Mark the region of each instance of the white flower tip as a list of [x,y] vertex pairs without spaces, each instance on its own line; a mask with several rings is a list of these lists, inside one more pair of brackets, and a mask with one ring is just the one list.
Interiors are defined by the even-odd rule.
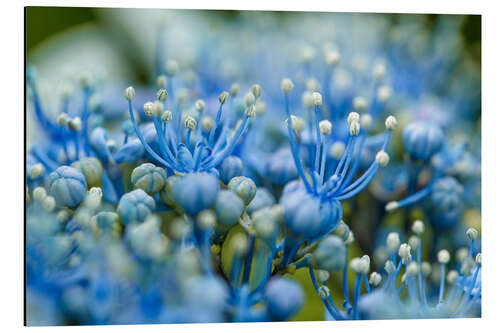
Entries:
[[195,109],[200,112],[204,110],[206,105],[204,101],[205,100],[199,99],[195,102]]
[[165,75],[161,75],[157,77],[156,81],[158,88],[165,88],[167,84],[167,79]]
[[321,106],[322,104],[322,95],[318,92],[313,92],[312,95],[312,99],[314,106]]
[[431,273],[432,271],[432,267],[430,263],[428,262],[422,262],[420,269],[421,269],[422,274],[424,277],[428,277]]
[[394,252],[398,249],[400,245],[400,241],[399,234],[396,232],[392,232],[390,233],[389,233],[386,239],[386,244],[390,252]]
[[167,111],[164,111],[161,117],[162,122],[166,123],[170,122],[173,118],[173,115],[171,111],[169,110],[165,110]]
[[369,284],[375,287],[379,285],[382,279],[382,276],[377,272],[372,272],[370,275],[369,280]]
[[167,90],[163,88],[161,89],[159,89],[157,93],[157,99],[162,102],[166,100],[167,96]]
[[177,72],[179,68],[178,63],[174,60],[168,60],[166,65],[166,69],[167,75],[172,76],[174,76]]
[[367,114],[363,114],[360,120],[361,126],[363,129],[367,129],[371,126],[372,122],[372,118],[371,115]]
[[321,134],[326,135],[330,135],[332,130],[332,124],[330,121],[326,120],[321,120],[323,121],[319,122],[319,126]]
[[467,237],[471,240],[473,240],[477,239],[479,235],[477,230],[474,228],[469,228],[466,232]]
[[287,78],[283,78],[281,82],[281,90],[286,93],[288,93],[293,89],[294,85],[291,79]]
[[387,117],[385,121],[385,126],[387,130],[394,130],[397,126],[398,123],[396,118],[393,116],[391,115]]
[[187,116],[184,121],[184,125],[187,129],[194,130],[196,128],[197,124],[196,120],[191,116]]
[[328,271],[319,269],[317,272],[318,280],[320,283],[324,283],[329,279],[330,275],[330,273]]
[[[292,128],[294,131],[299,132],[303,131],[306,125],[305,121],[300,117],[294,116],[296,115],[292,115],[290,116],[292,124]],[[285,121],[286,126],[288,126],[288,118],[286,118]]]
[[46,196],[41,203],[42,203],[42,206],[46,211],[51,212],[55,209],[56,203],[54,197],[50,196]]
[[329,288],[325,285],[323,285],[318,288],[318,296],[319,294],[320,298],[325,299],[329,297],[330,296],[330,292]]
[[349,233],[347,237],[344,241],[345,244],[348,245],[352,244],[353,243],[355,239],[354,235],[352,231],[349,231]]
[[265,114],[266,110],[266,104],[264,102],[260,101],[259,100],[256,104],[256,113],[259,115],[261,115]]
[[62,113],[58,115],[57,119],[57,123],[61,126],[67,126],[69,119],[69,118],[68,114],[64,113]]
[[203,131],[205,132],[209,132],[214,127],[215,123],[212,117],[207,116],[202,118],[201,126]]
[[386,68],[385,64],[381,63],[379,63],[375,65],[374,70],[374,75],[376,79],[381,79],[385,76],[386,72]]
[[74,131],[80,131],[82,126],[82,123],[80,117],[76,117],[70,120],[69,119],[68,126],[69,128]]
[[47,192],[46,192],[45,188],[41,187],[36,187],[33,191],[33,198],[38,201],[40,202],[47,196]]
[[420,220],[415,220],[412,226],[412,230],[414,233],[418,235],[422,235],[423,234],[425,230],[425,226],[423,222]]
[[254,118],[256,115],[256,107],[254,105],[250,105],[248,108],[247,112],[247,116],[250,118]]
[[391,274],[395,272],[396,268],[394,264],[391,260],[388,260],[385,262],[384,269],[388,274]]
[[449,284],[454,284],[456,281],[459,275],[457,271],[455,270],[450,270],[447,275],[446,280]]
[[475,261],[477,265],[481,265],[482,255],[483,254],[479,253],[476,255]]
[[442,264],[446,264],[449,262],[450,258],[450,253],[445,249],[443,249],[439,251],[437,255],[438,262]]
[[310,63],[314,59],[315,55],[315,49],[309,46],[305,46],[302,50],[302,61],[306,63]]
[[213,211],[211,210],[203,210],[198,214],[197,219],[198,224],[202,230],[207,230],[215,226],[216,222],[216,217]]
[[45,167],[40,163],[36,163],[31,167],[29,171],[29,175],[30,179],[36,179],[42,176],[45,172]]
[[157,117],[162,115],[164,109],[163,103],[159,101],[155,101],[152,106],[152,114]]
[[218,98],[220,103],[221,104],[225,104],[227,101],[229,97],[229,93],[225,91],[223,91],[219,96]]
[[252,106],[255,102],[255,97],[252,92],[248,92],[245,96],[244,100],[246,107],[248,107]]
[[302,94],[302,106],[307,109],[313,107],[314,105],[313,99],[312,96],[313,95],[309,92],[307,91]]
[[360,96],[358,96],[354,98],[353,103],[354,108],[358,111],[362,111],[366,110],[368,106],[368,102],[367,101],[364,97]]
[[358,112],[350,112],[348,115],[347,120],[348,124],[352,124],[354,122],[359,122],[360,116]]
[[336,51],[327,51],[325,55],[325,62],[330,66],[335,66],[339,63],[341,58],[339,53]]
[[411,247],[415,249],[418,248],[420,241],[418,236],[413,235],[409,238],[408,242]]
[[398,208],[398,202],[394,201],[393,201],[386,203],[385,210],[388,211],[392,211]]
[[154,106],[153,102],[148,101],[148,102],[145,103],[143,107],[144,113],[148,116],[152,116],[153,114],[153,110]]
[[238,94],[240,87],[241,86],[237,83],[233,83],[230,88],[230,92],[232,96],[236,96]]
[[247,238],[245,235],[241,234],[237,234],[232,238],[231,243],[231,247],[233,250],[234,255],[239,256],[243,256],[246,252],[248,247],[248,243]]
[[379,87],[377,91],[377,97],[379,101],[383,102],[387,102],[391,96],[392,94],[392,90],[390,86],[384,85],[380,87]]
[[406,271],[409,275],[413,276],[417,275],[418,271],[418,267],[417,263],[413,261],[414,262],[409,263],[407,268]]
[[351,123],[350,124],[350,130],[349,128],[350,134],[351,136],[355,136],[359,135],[360,130],[360,126],[359,122],[353,122]]
[[255,84],[251,86],[251,91],[255,98],[258,99],[261,95],[262,90],[260,85],[259,84]]
[[125,89],[125,96],[126,100],[131,101],[135,98],[135,89],[131,86],[130,86]]
[[330,156],[336,159],[340,159],[344,153],[345,151],[345,145],[344,143],[340,141],[335,141],[337,142],[334,142],[330,149]]
[[410,261],[411,259],[411,247],[409,244],[405,243],[404,243],[400,245],[398,252],[398,254],[401,258],[404,264]]
[[376,155],[376,161],[381,167],[385,167],[389,162],[390,158],[388,154],[384,151],[379,151]]

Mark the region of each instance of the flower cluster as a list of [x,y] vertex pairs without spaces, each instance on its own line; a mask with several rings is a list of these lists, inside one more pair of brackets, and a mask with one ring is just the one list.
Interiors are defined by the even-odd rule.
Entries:
[[[117,85],[84,72],[78,80],[78,89],[62,91],[59,111],[54,111],[39,89],[40,81],[33,66],[27,68],[28,109],[36,119],[36,141],[28,146],[26,172],[26,263],[27,321],[29,325],[164,323],[292,320],[307,310],[307,302],[320,300],[326,309],[319,318],[338,320],[481,316],[481,260],[478,218],[480,206],[480,141],[470,109],[478,99],[463,77],[452,80],[460,60],[439,48],[443,42],[454,48],[457,25],[453,20],[439,21],[434,32],[424,31],[420,21],[390,25],[386,19],[370,17],[361,26],[372,33],[355,35],[361,45],[355,45],[349,32],[335,32],[319,23],[330,22],[330,17],[304,15],[304,23],[284,22],[296,36],[283,39],[281,30],[261,32],[276,23],[272,17],[251,15],[233,27],[255,42],[255,47],[226,41],[228,27],[215,27],[205,38],[191,37],[184,57],[169,54],[176,39],[164,25],[158,27],[154,69],[148,85],[117,84],[123,92],[95,102],[105,84]],[[457,118],[451,125],[450,105],[456,102]],[[450,89],[434,78],[454,82]],[[305,286],[312,286],[317,294],[307,295]],[[286,56],[291,48],[298,59]]]

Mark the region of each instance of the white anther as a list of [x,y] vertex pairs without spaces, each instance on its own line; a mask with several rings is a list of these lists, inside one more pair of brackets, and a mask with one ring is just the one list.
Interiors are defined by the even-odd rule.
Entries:
[[40,163],[36,163],[31,167],[29,171],[29,175],[30,179],[36,179],[42,176],[45,172],[45,167]]
[[55,209],[56,203],[54,197],[50,196],[46,196],[41,203],[43,208],[47,211],[50,212],[51,212]]
[[355,112],[350,112],[347,118],[347,120],[348,124],[352,124],[354,122],[359,122],[360,117],[359,113]]
[[312,94],[312,98],[314,106],[321,106],[322,104],[322,95],[318,92],[313,92]]
[[311,93],[306,91],[302,95],[302,106],[307,109],[308,108],[310,108],[314,106],[313,98]]
[[162,102],[166,100],[167,96],[167,90],[162,88],[163,89],[159,89],[157,93],[157,99]]
[[204,100],[200,99],[198,99],[195,103],[195,108],[196,110],[201,112],[205,109],[206,105]]
[[167,84],[167,79],[165,75],[161,75],[157,77],[156,81],[158,88],[165,88]]
[[391,274],[395,272],[396,268],[394,264],[391,260],[388,260],[385,262],[384,269],[388,274]]
[[398,123],[396,118],[393,116],[391,115],[387,117],[385,121],[385,126],[387,130],[394,130],[397,126]]
[[400,245],[400,241],[399,234],[396,232],[393,232],[389,233],[386,239],[386,243],[388,251],[392,253],[393,252],[397,251]]
[[250,105],[248,108],[247,112],[247,116],[250,118],[254,118],[256,115],[256,109],[254,105]]
[[80,131],[82,126],[82,123],[80,117],[75,117],[68,122],[68,126],[71,130],[76,131]]
[[474,240],[478,238],[478,231],[474,228],[469,228],[466,232],[467,237],[471,240]]
[[349,231],[349,233],[347,237],[344,241],[344,244],[349,245],[353,243],[355,239],[354,235],[352,231]]
[[168,76],[174,76],[177,72],[179,68],[179,67],[176,61],[174,60],[168,60],[167,64],[166,65],[166,71]]
[[167,111],[164,111],[161,117],[162,122],[166,123],[170,122],[173,118],[173,115],[171,111],[169,110],[165,110]]
[[325,299],[329,297],[330,295],[330,291],[328,287],[324,285],[323,285],[318,288],[318,296],[319,294],[320,298]]
[[386,72],[386,68],[385,64],[381,63],[379,63],[375,65],[374,70],[374,74],[375,78],[379,80],[383,78],[385,76]]
[[392,95],[392,91],[391,87],[387,85],[382,85],[384,86],[380,86],[377,91],[377,97],[379,101],[383,102],[387,102],[390,98]]
[[475,261],[477,265],[481,265],[482,263],[482,254],[480,253],[479,252],[476,256]]
[[131,101],[135,98],[135,89],[131,86],[130,86],[125,89],[125,96],[126,100]]
[[401,244],[398,251],[398,255],[399,255],[403,263],[404,264],[405,264],[411,261],[412,256],[411,255],[411,246],[409,245],[410,244],[405,243]]
[[329,66],[333,66],[337,65],[340,61],[340,54],[336,51],[327,51],[325,55],[325,61]]
[[152,116],[153,114],[153,106],[154,106],[153,102],[148,101],[148,102],[145,103],[143,107],[144,113],[148,116]]
[[360,122],[361,126],[363,129],[367,129],[371,126],[372,122],[372,118],[371,115],[367,114],[363,114],[361,117]]
[[362,269],[364,265],[361,259],[362,258],[355,257],[357,258],[353,258],[350,262],[350,267],[354,272],[358,274],[362,273]]
[[428,262],[422,262],[421,265],[421,269],[420,267],[423,276],[426,277],[427,277],[431,274],[432,270],[432,267],[430,263]]
[[219,95],[218,99],[220,104],[225,104],[227,101],[229,97],[229,93],[225,91],[224,91]]
[[332,125],[330,121],[326,120],[321,120],[323,121],[319,122],[319,126],[321,134],[326,135],[330,135],[332,130]]
[[204,132],[208,132],[214,127],[215,123],[213,119],[214,118],[208,117],[210,116],[206,116],[202,118],[201,125],[202,129]]
[[358,96],[354,98],[353,103],[354,108],[358,111],[363,111],[367,109],[368,105],[368,103],[365,98],[361,96]]
[[329,279],[330,275],[330,273],[328,271],[319,269],[317,272],[318,280],[320,283],[324,283]]
[[445,249],[443,249],[439,251],[437,255],[438,262],[442,264],[446,264],[449,262],[450,258],[450,253]]
[[[297,132],[301,132],[305,127],[305,121],[301,118],[294,115],[292,115],[290,116],[292,123],[292,129],[296,131]],[[286,118],[285,121],[285,125],[288,126],[288,118]]]
[[464,261],[461,266],[461,274],[465,276],[471,275],[470,274],[475,262],[476,261],[469,257],[467,257]]
[[237,256],[241,256],[245,254],[247,250],[248,246],[248,242],[246,236],[242,234],[237,234],[232,238],[231,242],[231,246],[233,250],[234,255]]
[[406,271],[409,275],[414,276],[418,274],[418,264],[414,261],[410,263],[409,263],[407,267]]
[[187,129],[194,130],[196,127],[197,123],[195,119],[191,116],[187,116],[184,121],[184,125]]
[[385,167],[388,163],[390,159],[388,154],[384,151],[379,151],[376,155],[376,159],[375,157],[377,164],[378,164],[383,167]]
[[255,97],[252,92],[249,92],[245,95],[244,100],[246,107],[249,107],[253,105],[255,101]]
[[382,277],[379,273],[375,272],[372,272],[370,275],[369,280],[369,284],[375,287],[379,285],[382,279]]
[[256,112],[258,115],[262,115],[265,114],[266,110],[266,104],[264,102],[260,101],[259,100],[256,104]]
[[388,202],[385,207],[385,210],[390,212],[391,211],[392,211],[398,208],[399,206],[398,202],[394,201],[390,201],[392,202]]
[[286,93],[288,93],[293,89],[294,85],[290,78],[283,78],[281,82],[281,90]]
[[420,243],[419,237],[413,235],[409,238],[408,242],[411,247],[412,248],[417,249]]
[[412,226],[412,230],[414,233],[418,235],[422,235],[423,234],[425,230],[425,226],[423,222],[420,220],[415,220]]
[[260,85],[259,84],[255,84],[251,86],[251,91],[255,98],[258,99],[261,95],[262,90]]
[[353,136],[357,136],[359,134],[360,130],[360,126],[359,122],[352,122],[350,125],[350,135]]
[[156,117],[160,116],[163,114],[164,108],[163,103],[159,101],[155,101],[153,104],[152,109],[152,114]]
[[336,159],[340,159],[344,153],[345,149],[345,145],[344,142],[339,141],[335,141],[337,142],[334,142],[330,149],[330,156]]
[[36,201],[40,201],[40,202],[47,196],[47,192],[46,192],[45,188],[41,187],[36,187],[33,191],[33,197]]
[[455,257],[457,261],[457,262],[462,263],[469,255],[469,249],[466,247],[461,247],[463,248],[459,248],[456,252]]
[[363,255],[360,259],[360,268],[359,266],[361,273],[365,274],[369,272],[370,266],[370,257],[367,255]]
[[57,119],[57,123],[61,126],[66,126],[69,120],[69,116],[66,113],[62,113],[58,115]]
[[447,275],[446,280],[448,284],[454,284],[456,281],[459,275],[457,271],[455,270],[450,270]]
[[233,97],[237,95],[239,91],[240,87],[241,86],[237,83],[233,83],[230,88],[230,92]]
[[213,211],[211,210],[203,210],[198,214],[197,218],[198,224],[202,230],[207,230],[215,226],[216,221],[216,217]]

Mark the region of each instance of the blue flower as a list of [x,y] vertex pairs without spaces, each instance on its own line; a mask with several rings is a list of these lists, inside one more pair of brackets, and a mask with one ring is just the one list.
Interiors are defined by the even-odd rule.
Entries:
[[63,206],[74,207],[80,204],[83,200],[87,192],[87,184],[84,175],[78,170],[74,168],[66,166],[61,166],[51,173],[48,180],[49,194],[54,197],[58,205]]
[[212,207],[215,203],[216,197],[219,190],[219,183],[216,177],[208,173],[190,173],[183,177],[178,181],[174,182],[172,187],[173,191],[172,192],[175,203],[181,207],[183,211],[192,216],[196,215],[201,211]]
[[121,197],[116,210],[124,224],[144,221],[147,216],[150,215],[155,207],[155,203],[154,199],[141,189],[137,189],[125,194]]
[[265,297],[267,305],[267,311],[271,320],[276,321],[286,320],[295,314],[302,307],[304,300],[304,294],[300,285],[295,281],[288,278],[273,278],[267,283],[265,290]]

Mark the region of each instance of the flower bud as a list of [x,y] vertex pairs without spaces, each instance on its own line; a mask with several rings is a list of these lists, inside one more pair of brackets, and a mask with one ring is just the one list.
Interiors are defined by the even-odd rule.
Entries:
[[131,101],[135,98],[135,89],[131,86],[130,86],[125,89],[125,96],[126,100]]

